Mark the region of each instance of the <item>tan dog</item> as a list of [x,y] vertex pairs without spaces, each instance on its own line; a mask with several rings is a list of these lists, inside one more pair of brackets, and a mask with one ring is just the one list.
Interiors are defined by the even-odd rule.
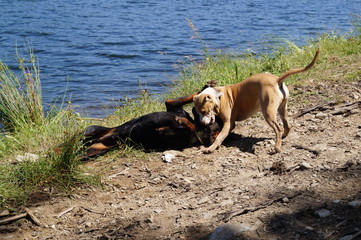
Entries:
[[287,136],[290,131],[291,127],[287,119],[287,99],[289,95],[289,91],[283,81],[291,75],[306,71],[314,65],[319,55],[319,49],[318,49],[311,63],[307,66],[303,68],[290,70],[278,77],[268,73],[262,74],[257,74],[253,75],[239,83],[221,87],[208,88],[203,91],[194,97],[195,108],[200,117],[200,121],[205,125],[214,123],[216,114],[223,120],[224,126],[214,142],[211,146],[203,150],[204,153],[210,153],[217,149],[235,126],[235,121],[241,121],[250,117],[261,109],[266,122],[272,127],[276,135],[276,139],[275,148],[276,152],[281,152],[281,129],[276,120],[276,114],[279,113],[284,127],[283,138]]

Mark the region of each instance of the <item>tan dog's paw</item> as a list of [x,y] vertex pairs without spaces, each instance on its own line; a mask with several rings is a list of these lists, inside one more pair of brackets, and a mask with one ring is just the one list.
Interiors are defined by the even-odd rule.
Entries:
[[214,152],[215,149],[211,148],[213,147],[204,148],[204,147],[200,150],[205,154],[209,154],[213,152]]
[[281,147],[274,146],[276,147],[273,149],[275,149],[275,153],[281,153],[282,151]]

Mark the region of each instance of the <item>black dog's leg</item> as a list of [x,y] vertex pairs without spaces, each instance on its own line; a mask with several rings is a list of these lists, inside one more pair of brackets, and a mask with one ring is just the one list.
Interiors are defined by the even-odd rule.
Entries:
[[83,135],[85,138],[85,142],[87,143],[91,143],[94,141],[96,141],[113,130],[111,129],[113,128],[109,128],[101,126],[95,125],[93,125],[88,127],[84,130]]
[[197,92],[193,94],[183,97],[181,97],[173,99],[166,100],[165,104],[166,106],[167,112],[176,112],[180,110],[184,110],[181,107],[186,104],[193,102],[193,100],[194,96],[198,94],[205,89],[209,87],[214,87],[217,85],[217,81],[215,80],[211,80],[207,82],[200,92]]
[[193,94],[188,96],[171,99],[165,101],[166,108],[167,112],[176,112],[184,110],[182,108],[183,105],[193,102],[193,97],[199,93],[195,93]]
[[86,154],[84,157],[84,159],[93,157],[94,156],[100,155],[110,150],[118,145],[119,140],[116,133],[116,128],[109,128],[101,126],[92,125],[87,128],[86,129],[83,133],[85,144],[85,146],[90,146],[87,150]]
[[179,124],[184,126],[192,132],[195,132],[196,130],[196,126],[186,118],[184,117],[180,117],[176,116],[175,120],[176,118],[176,120]]

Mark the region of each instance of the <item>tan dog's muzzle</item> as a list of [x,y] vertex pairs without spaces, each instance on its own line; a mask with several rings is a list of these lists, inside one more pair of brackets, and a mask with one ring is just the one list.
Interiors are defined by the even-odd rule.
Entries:
[[195,107],[196,111],[199,115],[199,119],[202,124],[206,125],[213,124],[215,121],[217,113],[217,109],[219,109],[220,102],[219,98],[223,94],[215,89],[210,87],[202,91],[202,92],[195,96],[193,100],[195,104]]

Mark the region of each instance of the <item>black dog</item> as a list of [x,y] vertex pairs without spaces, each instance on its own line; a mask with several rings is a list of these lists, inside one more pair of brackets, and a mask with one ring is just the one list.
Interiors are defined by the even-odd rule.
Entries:
[[108,128],[100,126],[90,126],[83,132],[88,149],[85,158],[96,156],[104,153],[118,146],[123,143],[130,143],[142,146],[147,149],[181,149],[192,146],[201,145],[211,145],[222,128],[222,122],[219,118],[214,124],[205,126],[195,121],[199,119],[195,111],[192,111],[194,115],[194,119],[183,109],[182,106],[193,101],[193,96],[199,93],[195,93],[190,96],[167,100],[165,103],[167,111],[150,113],[129,121],[117,127],[112,128]]

